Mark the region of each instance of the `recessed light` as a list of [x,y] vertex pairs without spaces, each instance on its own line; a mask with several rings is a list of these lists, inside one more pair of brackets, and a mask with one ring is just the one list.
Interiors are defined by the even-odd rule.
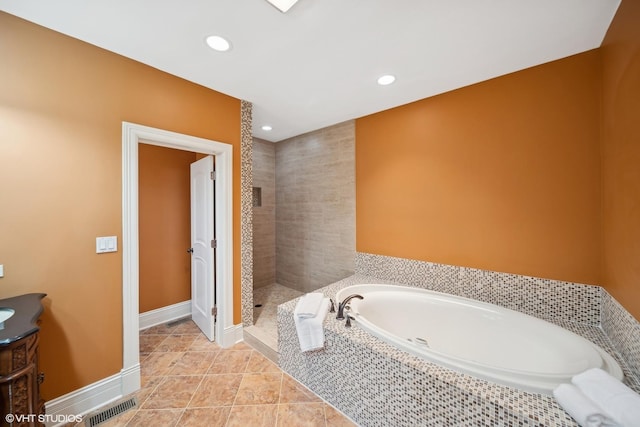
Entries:
[[228,40],[220,36],[213,35],[206,38],[206,42],[209,47],[217,51],[223,52],[229,50],[231,46]]
[[377,81],[378,84],[381,85],[388,85],[394,82],[396,78],[392,75],[384,75],[380,77],[379,77]]
[[282,12],[285,13],[299,0],[266,0]]
[[270,131],[272,130],[272,126],[268,125],[264,125],[260,128],[265,131]]

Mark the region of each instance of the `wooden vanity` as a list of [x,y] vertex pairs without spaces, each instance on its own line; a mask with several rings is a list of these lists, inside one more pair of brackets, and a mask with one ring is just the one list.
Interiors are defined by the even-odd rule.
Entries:
[[[44,426],[38,416],[45,413],[44,401],[40,396],[40,385],[44,379],[44,374],[39,371],[38,359],[39,333],[38,319],[43,311],[42,300],[47,294],[33,293],[0,300],[0,312],[13,313],[9,318],[0,323],[0,406],[2,417],[0,421],[0,426]],[[16,416],[14,422],[9,422],[12,416]]]

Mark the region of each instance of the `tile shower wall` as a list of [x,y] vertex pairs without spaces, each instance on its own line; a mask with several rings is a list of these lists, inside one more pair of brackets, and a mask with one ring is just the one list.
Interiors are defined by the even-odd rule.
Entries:
[[355,125],[353,121],[343,123],[276,143],[276,281],[280,284],[306,293],[353,274],[355,251]]
[[276,270],[275,197],[275,143],[253,138],[253,189],[259,189],[260,195],[260,206],[256,206],[255,199],[253,206],[253,287],[256,288],[270,285],[276,282]]

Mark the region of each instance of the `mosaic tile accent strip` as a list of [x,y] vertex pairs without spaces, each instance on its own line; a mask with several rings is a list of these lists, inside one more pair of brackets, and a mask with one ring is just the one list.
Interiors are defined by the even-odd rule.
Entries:
[[630,365],[635,376],[640,378],[640,323],[617,302],[607,291],[603,289],[602,328],[621,355]]
[[[577,426],[572,418],[549,396],[521,391],[463,374],[426,361],[393,347],[354,325],[351,329],[344,328],[344,323],[329,315],[325,321],[325,349],[301,354],[293,320],[293,312],[297,299],[278,306],[279,364],[283,369],[362,426],[438,426],[445,425],[478,426],[496,425],[507,426]],[[633,372],[615,350],[610,340],[598,326],[568,320],[556,319],[557,323],[599,345],[617,359],[627,376]],[[351,285],[365,283],[398,283],[393,280],[382,280],[358,274],[318,290],[333,298],[338,290]],[[629,377],[626,381],[634,390],[639,391],[637,379]]]
[[241,250],[241,312],[243,325],[248,326],[253,325],[253,226],[252,221],[253,217],[252,194],[252,148],[253,144],[252,133],[252,103],[242,100],[241,103],[241,143],[240,147],[241,163],[241,237],[240,241]]
[[399,283],[491,303],[528,314],[542,319],[558,321],[563,320],[596,325],[600,324],[601,287],[595,286],[477,269],[357,252],[356,257],[355,273]]

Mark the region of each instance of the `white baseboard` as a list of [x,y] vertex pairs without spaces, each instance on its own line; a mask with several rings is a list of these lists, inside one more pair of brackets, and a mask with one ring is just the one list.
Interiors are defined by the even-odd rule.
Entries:
[[122,391],[122,396],[126,396],[137,391],[141,389],[141,368],[139,363],[133,367],[126,369],[121,370],[122,386],[121,384]]
[[142,330],[164,323],[166,323],[192,315],[191,314],[191,300],[182,302],[139,314],[139,329]]
[[224,329],[224,334],[221,340],[218,342],[221,347],[226,348],[230,347],[239,342],[243,341],[244,337],[243,336],[243,327],[242,323],[241,323]]
[[[166,323],[186,317],[191,316],[191,300],[143,313],[139,314],[139,329],[142,330],[161,324]],[[220,346],[224,348],[230,347],[239,342],[243,341],[243,324],[238,324],[224,329],[223,336],[216,339]]]
[[[63,420],[65,416],[82,416],[121,398],[139,389],[140,387],[140,366],[139,365],[126,371],[116,374],[57,398],[46,402],[45,404],[47,416],[55,420]],[[48,422],[44,423],[49,427],[67,424],[64,422]]]

